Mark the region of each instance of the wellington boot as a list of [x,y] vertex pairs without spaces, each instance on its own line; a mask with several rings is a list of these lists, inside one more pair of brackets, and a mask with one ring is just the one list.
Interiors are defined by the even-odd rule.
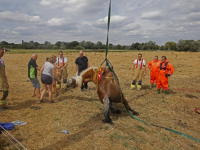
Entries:
[[160,94],[160,89],[157,89],[157,92],[154,94]]
[[135,89],[137,87],[134,85],[132,83],[130,89]]
[[58,90],[61,88],[61,84],[56,84],[57,91]]
[[0,108],[5,108],[7,103],[7,101],[5,100],[0,100]]
[[163,90],[163,99],[166,95],[166,90]]
[[3,94],[3,96],[1,100],[5,100],[6,99],[8,95],[8,91],[4,91]]
[[142,86],[140,85],[138,85],[137,88],[138,91],[140,91]]

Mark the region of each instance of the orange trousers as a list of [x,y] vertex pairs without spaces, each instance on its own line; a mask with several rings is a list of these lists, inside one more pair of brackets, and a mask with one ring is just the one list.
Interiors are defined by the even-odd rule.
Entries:
[[156,85],[158,81],[159,72],[150,72],[150,82],[152,85],[155,81]]
[[157,89],[159,89],[163,88],[163,90],[167,90],[168,88],[168,77],[163,76],[159,76],[157,84]]

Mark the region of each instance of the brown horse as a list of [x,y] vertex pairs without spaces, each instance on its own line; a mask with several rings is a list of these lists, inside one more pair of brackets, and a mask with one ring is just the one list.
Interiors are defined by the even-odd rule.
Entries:
[[113,108],[112,106],[112,102],[117,103],[123,103],[126,109],[132,112],[134,116],[135,115],[139,115],[139,113],[131,109],[127,101],[123,95],[121,90],[119,86],[119,82],[112,72],[109,68],[104,69],[104,72],[102,77],[99,83],[98,82],[98,75],[99,71],[97,67],[90,67],[82,72],[81,72],[80,76],[70,78],[68,82],[69,85],[74,85],[75,88],[78,84],[80,86],[84,83],[88,82],[92,82],[97,85],[97,92],[100,100],[104,105],[104,113],[105,119],[103,119],[103,122],[113,124],[109,114],[109,110],[111,110],[112,113],[117,113],[117,114],[121,113],[121,111]]

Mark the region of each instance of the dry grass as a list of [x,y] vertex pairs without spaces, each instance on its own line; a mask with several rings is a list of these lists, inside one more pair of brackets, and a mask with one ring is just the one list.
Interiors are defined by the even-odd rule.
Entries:
[[[13,130],[9,132],[29,149],[41,149],[48,150],[53,149],[57,150],[62,149],[66,150],[73,149],[97,150],[102,149],[131,149],[129,150],[139,149],[200,149],[199,143],[159,128],[142,123],[133,119],[129,116],[124,108],[121,109],[120,104],[115,105],[122,110],[122,115],[110,114],[115,124],[114,126],[102,123],[103,115],[103,106],[99,101],[95,90],[96,88],[93,83],[89,83],[89,91],[81,94],[80,89],[68,89],[67,93],[63,90],[59,90],[59,97],[55,99],[56,103],[52,104],[47,103],[41,104],[41,110],[33,110],[29,107],[36,104],[39,99],[31,97],[31,92],[32,86],[27,76],[27,64],[31,56],[30,54],[6,54],[4,58],[6,65],[7,76],[10,84],[10,94],[8,98],[9,110],[0,113],[1,117],[0,122],[12,122],[18,120],[27,122],[27,124],[20,127],[18,126]],[[199,73],[200,67],[199,63],[200,53],[170,52],[143,52],[143,58],[148,62],[156,55],[160,56],[166,55],[175,68],[175,73],[170,78],[170,88],[166,97],[164,98],[160,95],[154,95],[156,88],[152,90],[148,89],[149,85],[149,70],[143,81],[143,87],[142,91],[131,91],[129,87],[132,80],[131,72],[132,64],[138,53],[136,52],[109,53],[109,60],[111,61],[118,76],[124,93],[131,107],[140,113],[139,118],[158,125],[168,127],[184,133],[194,137],[200,139],[200,129],[199,120],[200,116],[193,111],[196,106],[200,107],[199,98],[200,93],[179,91],[172,90],[175,89],[199,89],[200,77]],[[104,59],[104,53],[85,53],[89,60],[91,66],[99,66]],[[69,64],[68,69],[69,77],[74,76],[74,62],[79,53],[67,53],[66,57],[68,58]],[[37,64],[41,66],[44,62],[46,57],[51,54],[39,54]],[[15,149],[11,144],[3,149]],[[64,134],[60,132],[65,129],[71,134]],[[47,95],[44,100],[48,101]],[[4,141],[4,145],[9,145]]]

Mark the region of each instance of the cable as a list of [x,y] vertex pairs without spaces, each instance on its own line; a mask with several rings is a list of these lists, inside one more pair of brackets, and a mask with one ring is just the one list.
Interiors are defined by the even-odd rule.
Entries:
[[18,145],[16,145],[12,142],[13,141],[9,139],[7,135],[2,132],[8,139],[8,140],[19,150],[21,149],[16,146]]
[[0,125],[1,128],[14,139],[18,144],[26,150],[28,150],[17,140],[7,131]]

